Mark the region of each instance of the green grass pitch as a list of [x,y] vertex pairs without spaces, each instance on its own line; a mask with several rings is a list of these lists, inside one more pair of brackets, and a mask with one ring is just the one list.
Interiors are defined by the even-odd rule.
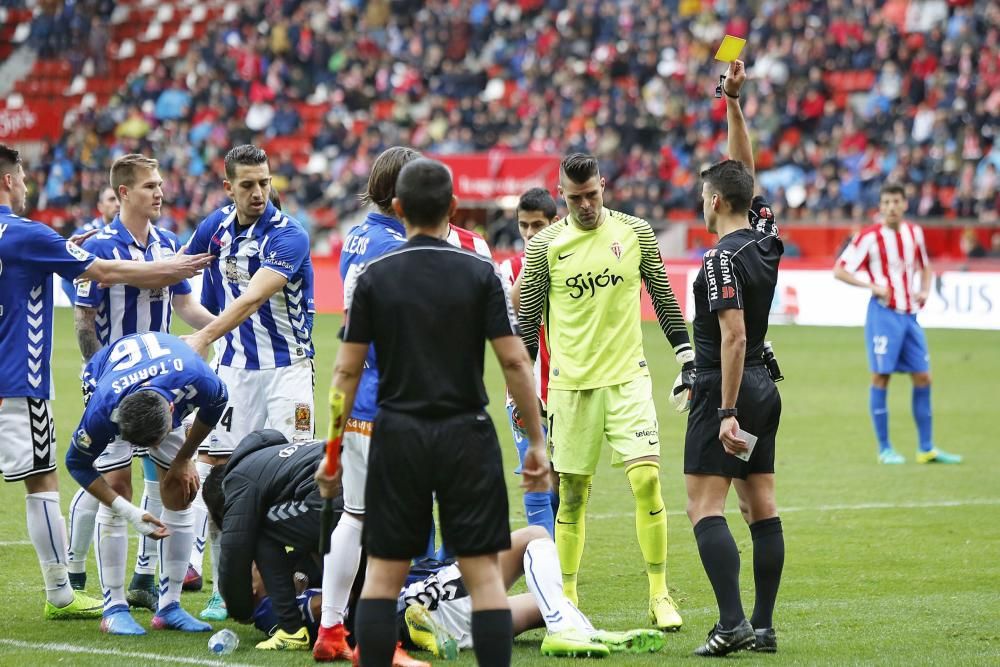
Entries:
[[[905,466],[878,467],[867,410],[868,376],[859,329],[774,327],[771,334],[786,380],[780,384],[784,407],[777,456],[778,501],[785,528],[787,558],[776,616],[780,653],[769,657],[743,653],[731,658],[742,663],[809,664],[1000,664],[1000,470],[995,429],[1000,371],[1000,337],[997,332],[928,330],[935,379],[934,422],[937,444],[967,457],[960,467],[919,466],[912,462],[916,446],[908,378],[896,376],[890,386],[891,435],[895,446],[912,461]],[[139,639],[102,636],[95,621],[43,622],[41,577],[24,525],[23,484],[3,485],[0,538],[0,665],[76,665],[215,664],[204,635],[153,632]],[[663,441],[662,481],[669,514],[669,583],[686,622],[682,632],[668,636],[666,650],[656,655],[611,659],[614,664],[658,664],[667,659],[697,660],[689,655],[715,620],[715,605],[686,516],[681,464],[684,418],[671,411],[665,398],[678,369],[658,329],[646,325],[646,348],[654,378]],[[622,472],[605,465],[596,478],[589,513],[588,538],[580,579],[580,605],[596,625],[612,630],[646,624],[646,582],[634,531],[631,496]],[[60,460],[81,412],[77,375],[80,364],[69,310],[57,311],[54,363]],[[310,654],[267,654],[253,650],[260,636],[252,627],[230,623],[243,642],[223,663],[261,665],[312,664]],[[325,403],[339,318],[322,316],[317,319],[317,405]],[[515,456],[503,409],[503,384],[495,362],[487,361],[491,409],[511,470]],[[735,511],[728,518],[743,556],[744,607],[752,608],[751,539]],[[539,656],[540,630],[515,640],[515,665],[551,664]],[[513,527],[525,524],[516,477],[509,477]],[[194,613],[201,609],[209,594],[185,594],[181,602]],[[63,471],[61,497],[64,509],[77,488]],[[90,592],[98,592],[96,569],[91,555]],[[136,612],[137,620],[148,628],[149,612]],[[318,433],[325,433],[325,415],[319,410]],[[457,664],[474,664],[470,651]]]

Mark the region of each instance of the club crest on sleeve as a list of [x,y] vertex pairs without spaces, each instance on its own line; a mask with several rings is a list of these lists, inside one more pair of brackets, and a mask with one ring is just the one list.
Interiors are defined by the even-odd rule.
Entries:
[[79,428],[75,434],[74,438],[74,442],[78,448],[84,449],[88,449],[92,443],[92,440],[88,433],[82,428]]
[[66,241],[66,249],[69,254],[77,260],[84,261],[90,258],[90,254],[75,244],[69,241]]

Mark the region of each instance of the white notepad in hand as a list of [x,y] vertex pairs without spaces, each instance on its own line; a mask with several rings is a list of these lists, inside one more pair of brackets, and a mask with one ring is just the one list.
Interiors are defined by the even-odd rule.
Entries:
[[745,462],[748,462],[758,439],[755,435],[749,433],[741,429],[737,429],[736,436],[739,438],[745,440],[748,448],[745,452],[735,454],[733,455]]

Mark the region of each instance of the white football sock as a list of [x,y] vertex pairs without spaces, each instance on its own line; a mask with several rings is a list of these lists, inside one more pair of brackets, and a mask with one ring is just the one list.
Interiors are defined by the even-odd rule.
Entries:
[[162,610],[172,602],[179,602],[191,550],[191,544],[194,538],[193,527],[193,510],[189,508],[181,511],[175,511],[164,508],[161,517],[162,522],[171,534],[159,541],[161,577],[158,609]]
[[209,538],[209,515],[202,496],[202,486],[213,466],[207,462],[196,461],[195,465],[199,476],[200,484],[197,494],[192,504],[194,537],[189,563],[199,575],[203,575],[203,562],[206,543]]
[[69,550],[67,568],[69,572],[77,574],[86,572],[87,558],[93,539],[95,527],[95,520],[100,502],[82,487],[74,496],[71,502],[69,513]]
[[363,521],[352,515],[343,513],[331,536],[330,552],[324,556],[324,562],[322,586],[323,592],[321,622],[322,627],[331,627],[344,622],[344,616],[360,563],[362,547],[361,540]]
[[572,603],[563,592],[562,577],[556,545],[550,538],[534,539],[527,545],[524,558],[525,581],[541,612],[548,631],[554,633],[572,628],[587,632],[594,631],[590,622]]
[[[135,569],[135,574],[155,575],[158,563],[158,551],[156,540],[144,535],[140,534]],[[159,518],[162,512],[162,504],[160,496],[160,486],[158,481],[146,479],[144,483],[144,490],[140,507],[155,518]]]
[[219,561],[221,557],[221,531],[209,517],[208,524],[208,531],[210,544],[212,563],[212,590],[213,594],[219,595]]
[[99,577],[103,595],[105,611],[117,605],[127,605],[125,594],[125,575],[128,545],[128,521],[101,503],[96,520],[97,544],[96,553]]
[[29,536],[37,555],[45,583],[47,601],[57,607],[64,607],[73,601],[74,595],[68,581],[66,536],[65,523],[60,510],[58,491],[27,494],[26,499],[26,517]]

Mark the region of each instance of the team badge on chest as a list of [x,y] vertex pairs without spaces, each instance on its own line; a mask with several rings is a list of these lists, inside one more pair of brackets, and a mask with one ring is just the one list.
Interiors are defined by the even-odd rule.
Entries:
[[617,241],[614,241],[610,246],[611,251],[620,263],[623,251],[621,244]]

